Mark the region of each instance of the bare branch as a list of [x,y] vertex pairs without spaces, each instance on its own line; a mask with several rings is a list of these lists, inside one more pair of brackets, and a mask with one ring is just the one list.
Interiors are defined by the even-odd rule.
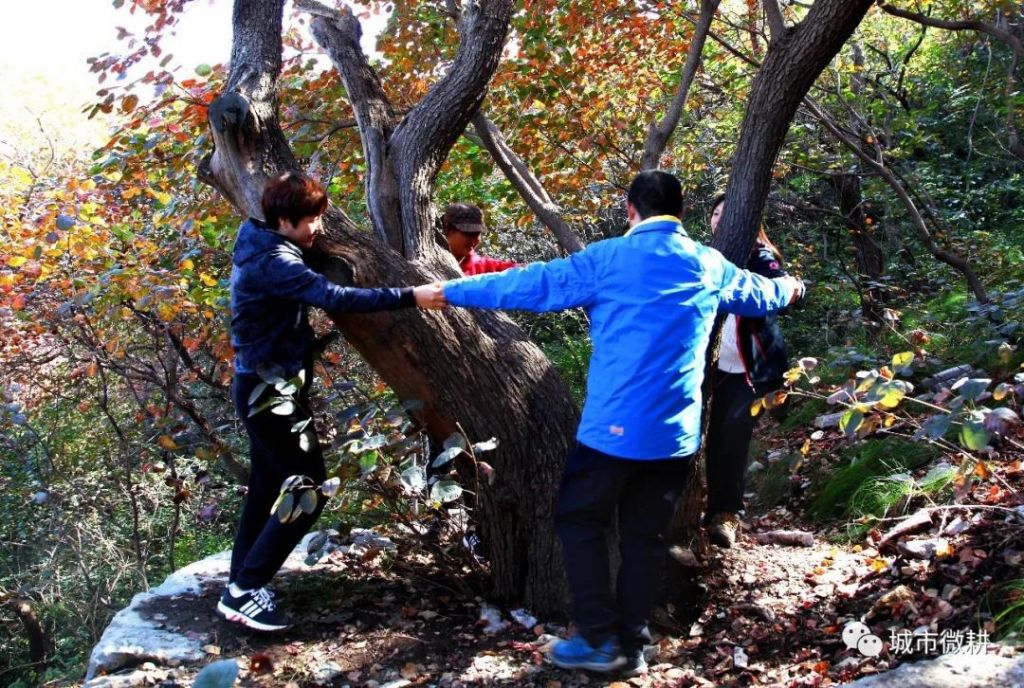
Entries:
[[573,253],[582,249],[583,245],[576,234],[563,218],[561,209],[550,197],[540,182],[524,162],[508,145],[501,133],[482,111],[478,111],[472,121],[481,142],[504,173],[506,177],[537,217],[551,230],[562,249],[567,253]]
[[877,149],[878,159],[865,152],[857,141],[839,127],[810,97],[804,99],[805,105],[813,116],[824,125],[826,129],[865,164],[880,175],[900,199],[912,220],[912,224],[919,238],[931,255],[961,272],[979,301],[987,302],[988,298],[983,286],[965,258],[951,252],[943,250],[936,245],[922,216],[908,192],[885,163],[880,149]]
[[688,94],[700,63],[700,57],[710,29],[710,25],[721,0],[702,0],[700,14],[691,39],[682,71],[680,84],[676,94],[665,115],[659,123],[650,125],[641,162],[641,170],[656,169],[672,134],[679,123]]
[[1012,32],[995,24],[979,20],[950,20],[938,19],[919,13],[901,9],[883,1],[878,4],[883,10],[891,15],[913,21],[924,26],[957,31],[968,30],[986,34],[1003,42],[1012,50],[1013,56],[1008,70],[1005,91],[1007,104],[1005,125],[1009,142],[1009,149],[1016,156],[1024,160],[1024,145],[1021,141],[1015,123],[1014,95],[1017,91],[1019,82],[1017,72],[1024,59],[1024,42]]

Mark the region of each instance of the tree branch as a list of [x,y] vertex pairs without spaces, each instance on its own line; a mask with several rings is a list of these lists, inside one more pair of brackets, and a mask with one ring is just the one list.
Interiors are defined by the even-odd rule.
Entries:
[[[294,159],[277,125],[277,82],[281,67],[283,0],[236,0],[233,12],[233,44],[231,58],[231,71],[225,92],[211,103],[208,114],[216,150],[200,164],[199,177],[217,189],[244,214],[262,218],[260,199],[264,183],[270,175],[295,166]],[[255,147],[250,142],[264,138],[264,132],[277,132],[267,137],[268,145]]]
[[702,0],[700,13],[691,38],[681,75],[680,85],[673,100],[661,121],[650,125],[641,161],[641,170],[656,169],[672,134],[679,123],[688,95],[688,93],[700,64],[700,57],[707,38],[714,15],[721,0]]
[[401,222],[406,256],[411,257],[437,249],[435,243],[425,239],[428,227],[419,225],[419,218],[433,216],[432,192],[434,179],[452,147],[482,103],[489,83],[498,65],[514,7],[514,0],[479,0],[463,4],[459,22],[460,47],[448,71],[411,110],[397,127],[391,141],[395,158],[401,162],[397,167],[401,212]]
[[378,76],[360,47],[362,31],[360,23],[350,8],[346,7],[339,11],[328,8],[313,0],[296,0],[296,7],[315,16],[310,26],[314,37],[328,54],[339,73],[345,86],[348,99],[354,110],[367,167],[365,179],[368,213],[375,232],[383,242],[398,251],[403,251],[403,239],[400,227],[399,198],[396,180],[387,161],[389,153],[389,140],[393,133],[396,123],[395,113]]
[[900,199],[908,213],[919,239],[933,257],[949,265],[963,274],[975,296],[982,303],[988,302],[987,292],[965,258],[951,252],[943,250],[936,245],[922,216],[908,192],[882,160],[880,151],[878,160],[867,154],[861,147],[858,142],[840,128],[809,96],[805,101],[805,105],[814,117],[824,125],[829,132],[862,161],[881,176]]
[[489,152],[491,156],[513,186],[541,222],[551,230],[562,249],[567,253],[573,253],[582,249],[583,245],[574,231],[562,217],[562,210],[550,197],[540,182],[524,162],[508,145],[501,133],[482,111],[478,111],[473,120],[474,127],[481,143]]
[[781,38],[786,30],[784,19],[777,0],[763,0],[763,4],[764,10],[770,30],[772,39]]
[[1005,43],[1011,49],[1013,56],[1008,70],[1005,90],[1006,98],[1006,125],[1010,151],[1019,158],[1024,159],[1024,146],[1015,125],[1015,116],[1014,95],[1017,91],[1019,81],[1017,75],[1018,68],[1024,60],[1024,42],[1012,32],[992,23],[979,20],[950,20],[938,19],[919,13],[898,8],[883,0],[879,5],[888,14],[915,22],[925,26],[956,31],[969,30],[987,34]]

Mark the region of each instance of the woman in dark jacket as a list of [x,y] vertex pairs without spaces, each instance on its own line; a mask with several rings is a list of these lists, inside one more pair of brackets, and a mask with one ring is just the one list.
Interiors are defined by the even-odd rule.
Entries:
[[[735,541],[740,524],[738,513],[742,509],[750,441],[756,420],[750,413],[750,406],[755,399],[781,387],[788,364],[786,348],[774,315],[763,318],[738,317],[730,314],[725,320],[717,368],[715,373],[705,456],[707,487],[707,507],[705,511],[705,521],[711,542],[722,547],[730,547]],[[772,279],[786,274],[782,268],[780,254],[761,227],[745,268]],[[715,199],[709,223],[712,233],[716,231],[724,206],[724,196]]]

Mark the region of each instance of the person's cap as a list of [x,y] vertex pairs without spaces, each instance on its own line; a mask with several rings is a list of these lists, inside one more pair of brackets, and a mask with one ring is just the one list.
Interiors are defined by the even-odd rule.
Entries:
[[443,225],[446,229],[451,228],[468,233],[482,233],[485,229],[482,210],[475,205],[463,203],[453,203],[448,206],[443,217]]

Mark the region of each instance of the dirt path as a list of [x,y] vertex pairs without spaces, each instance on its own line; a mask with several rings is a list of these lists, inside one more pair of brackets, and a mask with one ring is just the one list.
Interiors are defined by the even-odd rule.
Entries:
[[[779,525],[768,520],[754,523],[735,549],[711,551],[700,574],[702,585],[697,618],[663,626],[647,676],[616,679],[620,686],[805,686],[832,685],[885,670],[905,661],[939,654],[925,646],[903,655],[888,646],[875,658],[848,647],[841,634],[846,622],[864,619],[871,631],[888,643],[893,632],[916,629],[933,633],[979,630],[977,612],[986,584],[1006,576],[1008,563],[978,556],[995,532],[980,525],[963,537],[956,550],[969,553],[940,562],[881,555],[876,550],[834,545],[818,540],[810,548],[758,544],[753,536]],[[291,576],[280,583],[295,629],[271,637],[247,634],[212,614],[219,589],[209,588],[202,597],[163,601],[145,611],[169,630],[210,633],[209,659],[237,658],[241,669],[241,686],[364,686],[371,687],[491,685],[541,686],[551,688],[608,684],[604,676],[561,671],[544,663],[542,651],[549,633],[565,633],[559,626],[540,624],[528,630],[512,621],[507,608],[500,610],[508,627],[488,635],[479,619],[483,600],[457,592],[428,556],[406,552],[404,546],[395,558],[363,560],[333,554],[324,573]],[[163,685],[186,685],[197,668],[170,671]]]

